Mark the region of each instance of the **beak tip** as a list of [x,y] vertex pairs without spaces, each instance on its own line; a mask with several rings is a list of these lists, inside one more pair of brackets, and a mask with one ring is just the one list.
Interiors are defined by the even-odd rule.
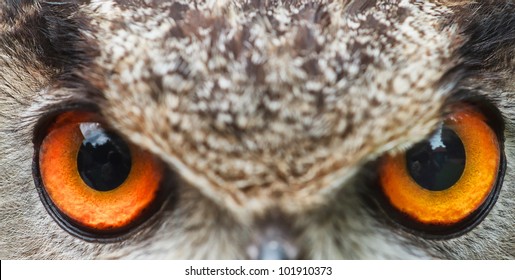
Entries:
[[296,259],[298,255],[298,251],[293,245],[288,242],[284,241],[272,240],[262,242],[258,245],[252,245],[247,248],[247,253],[250,259],[259,260],[289,260]]

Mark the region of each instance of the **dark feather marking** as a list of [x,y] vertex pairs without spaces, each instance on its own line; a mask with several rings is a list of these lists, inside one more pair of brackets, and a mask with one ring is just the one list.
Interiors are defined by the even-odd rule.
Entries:
[[11,22],[15,20],[19,15],[23,14],[24,7],[27,7],[33,5],[38,1],[34,0],[3,0],[4,3],[0,3],[0,11],[2,16],[2,20],[6,20]]
[[[482,92],[488,83],[495,83],[495,87],[501,87],[514,77],[515,69],[515,5],[513,1],[507,1],[502,4],[498,1],[489,0],[476,3],[457,6],[455,20],[460,24],[465,41],[454,56],[461,58],[461,62],[445,74],[439,84],[441,85],[456,84],[453,94],[449,96],[444,107],[452,112],[452,106],[465,100],[474,101],[478,98],[476,91]],[[477,79],[482,80],[480,84],[474,81]]]
[[507,70],[514,68],[513,58],[515,57],[515,4],[511,1],[501,4],[496,1],[487,1],[487,3],[477,4],[472,4],[464,10],[464,15],[469,15],[462,18],[465,27],[463,32],[469,39],[460,50],[467,66],[473,70],[483,70],[488,69]]
[[[76,92],[81,92],[87,95],[98,97],[102,84],[93,85],[91,81],[96,79],[85,79],[83,72],[93,76],[94,71],[91,67],[93,59],[99,54],[97,45],[92,40],[85,38],[82,32],[88,29],[86,16],[81,15],[78,11],[80,1],[68,1],[40,2],[28,1],[7,1],[2,20],[7,23],[7,30],[0,30],[0,49],[10,57],[16,58],[25,69],[26,73],[30,75],[35,71],[42,73],[53,73],[47,80],[56,88],[81,89]],[[4,67],[13,67],[4,63]]]
[[375,6],[377,2],[377,0],[357,0],[348,5],[347,12],[352,15],[358,14],[361,13],[367,9],[371,8]]

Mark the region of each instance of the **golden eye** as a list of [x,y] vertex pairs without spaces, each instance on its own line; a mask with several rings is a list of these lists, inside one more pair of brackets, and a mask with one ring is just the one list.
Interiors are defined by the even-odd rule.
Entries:
[[40,180],[44,192],[55,207],[67,220],[83,229],[99,232],[115,232],[129,227],[142,220],[156,199],[163,173],[161,166],[150,154],[126,142],[116,134],[106,129],[93,113],[87,112],[66,112],[57,117],[48,129],[39,149],[39,162]]
[[502,151],[496,134],[488,124],[484,115],[467,106],[467,108],[450,115],[429,139],[414,146],[407,152],[393,156],[386,156],[382,161],[380,167],[380,182],[381,188],[389,203],[401,216],[410,219],[410,225],[424,229],[443,229],[469,222],[482,212],[482,208],[494,195],[502,160]]

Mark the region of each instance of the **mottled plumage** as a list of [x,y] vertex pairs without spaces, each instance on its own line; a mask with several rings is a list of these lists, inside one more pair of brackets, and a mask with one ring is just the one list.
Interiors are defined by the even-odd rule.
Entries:
[[[164,1],[154,0],[66,1],[50,2],[28,0],[0,2],[0,258],[253,258],[253,245],[266,235],[266,229],[279,227],[299,258],[459,258],[515,258],[515,180],[513,176],[515,113],[512,103],[515,93],[515,5],[511,0],[487,1],[348,0],[250,1]],[[161,158],[175,178],[173,196],[151,220],[119,239],[106,242],[84,240],[62,229],[45,211],[32,178],[33,137],[37,124],[51,112],[72,106],[96,109],[114,129],[131,142]],[[461,236],[434,240],[406,231],[392,223],[374,203],[375,160],[382,155],[402,151],[430,135],[438,123],[461,100],[482,98],[499,110],[504,121],[507,170],[497,203],[481,224]]]

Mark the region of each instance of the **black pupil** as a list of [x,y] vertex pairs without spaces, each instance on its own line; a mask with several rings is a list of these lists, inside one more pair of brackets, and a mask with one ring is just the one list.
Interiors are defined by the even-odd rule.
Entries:
[[84,138],[78,154],[77,162],[80,175],[84,182],[93,189],[100,191],[108,191],[118,188],[127,178],[131,169],[131,157],[129,148],[123,140],[115,134],[106,132],[96,123],[85,123],[80,125],[80,128]]
[[428,140],[417,144],[406,153],[406,159],[408,171],[414,180],[423,188],[433,191],[439,191],[447,189],[453,186],[460,178],[464,170],[466,157],[464,147],[462,142],[458,135],[451,129],[446,127],[442,127]]

